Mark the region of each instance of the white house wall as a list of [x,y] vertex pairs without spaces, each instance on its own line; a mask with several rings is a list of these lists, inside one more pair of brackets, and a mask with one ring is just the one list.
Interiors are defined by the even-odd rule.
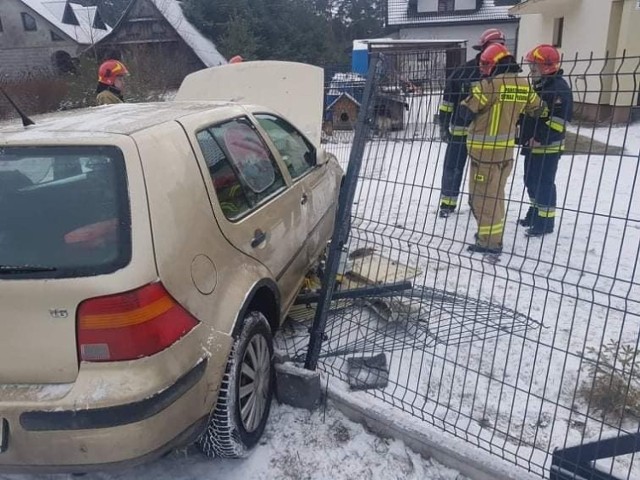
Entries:
[[[570,3],[570,8],[565,12],[564,29],[562,48],[565,56],[574,57],[577,52],[581,54],[593,52],[594,57],[604,57],[606,48],[609,22],[611,16],[612,0],[581,0],[580,2]],[[553,43],[553,32],[554,18],[563,16],[559,14],[550,15],[532,14],[521,16],[520,25],[520,35],[519,42],[523,53],[541,43]]]
[[[588,60],[591,55],[596,59],[604,59],[607,54],[611,57],[620,56],[625,48],[628,55],[640,55],[640,11],[635,11],[636,0],[582,0],[570,4],[566,11],[549,15],[541,14],[521,15],[519,37],[519,47],[522,55],[540,43],[553,43],[554,19],[564,16],[564,29],[561,50],[566,60],[565,68],[571,75],[575,97],[578,101],[595,104],[629,105],[635,102],[634,81],[637,82],[637,76],[633,73],[637,66],[631,62]],[[571,61],[577,57],[581,60],[576,63]],[[612,93],[613,89],[620,93]]]
[[626,49],[626,55],[631,56],[640,56],[640,5],[637,0],[626,0],[624,3],[620,33],[620,38],[618,46],[618,56],[621,56]]
[[618,60],[616,68],[620,82],[620,94],[614,100],[616,104],[630,105],[640,106],[640,10],[637,0],[624,0],[623,8],[621,19],[617,53],[617,57],[636,57],[630,59]]
[[[56,52],[65,51],[72,57],[77,56],[79,48],[76,42],[72,41],[48,22],[17,0],[0,0],[0,20],[2,21],[3,31],[0,35],[0,75],[7,77],[12,77],[24,72],[41,73],[45,70],[53,70],[53,59]],[[30,32],[24,31],[21,12],[26,12],[36,19],[37,31]],[[65,40],[54,42],[51,38],[52,29]]]
[[[503,24],[489,24],[471,25],[428,26],[400,28],[399,35],[399,39],[423,39],[454,40],[465,39],[468,41],[467,48],[467,60],[472,58],[478,53],[472,47],[478,40],[480,36],[486,29],[496,27],[504,31],[507,38],[507,43],[512,50],[515,49],[517,34],[517,24],[513,23]],[[519,45],[517,50],[522,51]]]

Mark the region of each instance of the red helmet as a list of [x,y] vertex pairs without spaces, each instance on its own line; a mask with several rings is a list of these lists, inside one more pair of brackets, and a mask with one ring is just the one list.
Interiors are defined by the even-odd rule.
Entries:
[[504,33],[500,30],[495,28],[490,29],[486,30],[480,35],[479,43],[473,46],[474,49],[481,51],[485,49],[488,45],[493,44],[500,44],[504,45],[506,42],[506,38]]
[[543,75],[551,75],[556,73],[560,69],[561,55],[557,48],[551,45],[543,44],[536,47],[528,53],[525,58],[526,62],[532,64],[536,64]]
[[117,77],[125,76],[129,74],[128,70],[124,64],[119,61],[115,60],[107,60],[100,65],[98,73],[98,82],[111,86],[113,86]]
[[244,60],[242,56],[238,55],[232,57],[229,61],[230,64],[242,63]]
[[482,75],[489,76],[493,71],[497,63],[502,59],[512,54],[509,51],[504,45],[498,43],[496,44],[491,44],[481,53],[479,67]]

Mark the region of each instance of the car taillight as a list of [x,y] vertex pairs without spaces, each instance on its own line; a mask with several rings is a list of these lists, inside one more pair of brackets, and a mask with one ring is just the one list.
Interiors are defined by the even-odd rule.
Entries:
[[174,300],[160,283],[154,283],[131,292],[87,300],[80,305],[78,311],[78,347],[81,360],[98,362],[131,360],[155,354],[165,349],[176,342],[199,323]]

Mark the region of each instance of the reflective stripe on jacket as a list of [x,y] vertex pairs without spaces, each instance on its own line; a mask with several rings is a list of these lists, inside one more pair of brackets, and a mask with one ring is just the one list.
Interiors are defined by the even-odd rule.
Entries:
[[484,79],[471,89],[471,94],[460,104],[468,110],[467,119],[459,114],[454,121],[454,125],[463,127],[469,124],[469,130],[467,141],[470,156],[474,159],[481,162],[502,162],[506,160],[513,159],[516,133],[516,124],[521,114],[526,112],[532,116],[539,116],[543,114],[545,109],[544,103],[530,85],[527,79],[520,77],[515,73],[506,73]]
[[[545,76],[534,84],[534,89],[542,99],[549,107],[548,115],[541,118],[534,118],[524,114],[521,120],[520,141],[523,146],[522,153],[530,152],[534,154],[553,153],[563,152],[567,124],[572,120],[573,112],[573,96],[570,86],[563,77],[561,71],[555,75]],[[537,144],[534,148],[529,147],[529,143],[533,139]]]

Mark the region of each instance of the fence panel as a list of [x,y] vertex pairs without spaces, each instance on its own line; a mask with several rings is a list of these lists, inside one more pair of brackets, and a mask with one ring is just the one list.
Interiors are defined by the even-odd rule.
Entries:
[[[630,123],[640,90],[639,58],[564,59],[564,74],[573,90],[575,109],[557,171],[557,200],[554,232],[540,237],[527,237],[520,223],[531,203],[524,185],[524,160],[516,149],[513,173],[506,178],[503,254],[485,255],[466,251],[479,229],[470,208],[469,161],[465,169],[457,212],[443,219],[438,215],[443,165],[447,144],[441,141],[436,119],[442,94],[444,63],[415,62],[416,54],[404,52],[381,60],[369,80],[372,95],[367,100],[364,77],[346,74],[328,79],[328,108],[341,98],[345,108],[362,113],[354,134],[363,141],[360,154],[351,150],[354,131],[330,129],[326,117],[325,147],[343,163],[354,186],[354,199],[341,210],[345,217],[338,224],[350,229],[344,238],[336,238],[327,262],[326,309],[319,308],[315,345],[319,369],[425,423],[440,428],[542,477],[550,473],[553,451],[638,434],[640,410],[640,273],[637,269],[640,251],[640,125]],[[595,463],[600,470],[623,479],[640,478],[640,459],[634,452],[635,444],[616,442],[590,450],[624,455]],[[304,360],[315,305],[298,305],[284,331],[284,347],[295,360]],[[408,88],[407,75],[390,75],[384,65],[409,65],[411,78],[435,79]],[[386,292],[348,294],[355,288],[394,285]],[[564,466],[577,464],[575,450],[567,450]],[[409,280],[410,288],[398,291]],[[586,446],[580,461],[585,464]]]

